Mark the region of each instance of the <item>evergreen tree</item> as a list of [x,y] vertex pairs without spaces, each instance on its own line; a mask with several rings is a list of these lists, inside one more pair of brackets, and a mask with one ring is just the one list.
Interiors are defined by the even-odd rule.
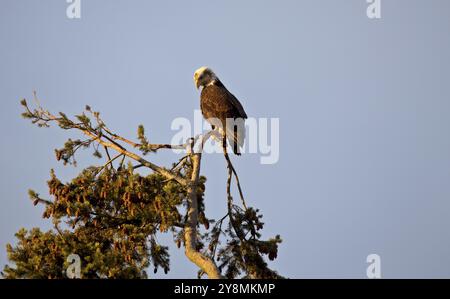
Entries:
[[[223,218],[216,220],[206,218],[204,194],[207,179],[200,175],[201,149],[203,143],[216,132],[190,138],[186,144],[177,145],[149,143],[142,126],[138,126],[138,144],[114,133],[105,125],[99,114],[87,106],[84,112],[72,119],[61,113],[54,115],[40,106],[30,109],[26,101],[21,100],[25,111],[22,115],[40,127],[47,127],[54,123],[64,130],[78,130],[87,137],[83,140],[68,139],[62,148],[55,151],[57,159],[66,164],[76,164],[75,154],[78,150],[92,148],[94,156],[107,161],[102,165],[88,167],[69,182],[61,182],[52,169],[48,185],[51,200],[43,198],[31,189],[29,195],[34,204],[45,204],[44,218],[51,219],[54,226],[52,230],[43,233],[38,227],[28,230],[22,229],[16,233],[17,243],[6,245],[10,265],[6,265],[1,273],[4,278],[67,278],[67,270],[71,262],[68,258],[73,253],[80,257],[81,278],[147,278],[149,268],[155,272],[160,269],[166,273],[170,270],[168,247],[159,244],[156,237],[157,233],[173,233],[175,246],[184,247],[186,256],[199,267],[198,277],[206,274],[209,278],[281,278],[278,274],[267,266],[266,258],[272,260],[277,257],[278,245],[281,241],[279,236],[262,241],[260,232],[263,227],[259,210],[246,206],[237,174],[225,149],[224,153],[228,166],[227,194],[228,208]],[[148,153],[165,149],[183,149],[186,154],[169,169],[156,165],[143,157]],[[241,206],[234,203],[231,194],[231,180],[234,175],[241,199]],[[147,167],[153,172],[145,177],[135,170],[140,167]],[[139,150],[140,155],[133,152],[126,147]],[[114,151],[116,156],[109,155]]]

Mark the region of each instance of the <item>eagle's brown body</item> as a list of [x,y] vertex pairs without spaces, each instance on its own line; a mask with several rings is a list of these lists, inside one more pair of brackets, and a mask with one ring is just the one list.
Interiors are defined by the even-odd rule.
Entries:
[[[212,125],[213,129],[218,129],[230,143],[235,154],[240,155],[239,148],[244,146],[245,132],[245,125],[244,121],[247,117],[247,115],[238,99],[232,94],[226,88],[210,69],[206,68],[203,68],[197,71],[194,77],[197,86],[203,86],[200,98],[200,105],[202,113],[205,119]],[[235,122],[230,124],[230,121],[234,121]]]

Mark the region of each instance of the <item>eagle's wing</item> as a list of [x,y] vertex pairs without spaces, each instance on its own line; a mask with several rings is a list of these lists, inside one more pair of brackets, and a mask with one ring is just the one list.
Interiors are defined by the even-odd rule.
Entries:
[[227,90],[226,91],[228,92],[229,96],[229,100],[232,104],[239,112],[239,117],[246,119],[247,117],[247,115],[243,108],[242,104],[239,101],[234,95]]
[[208,118],[213,117],[221,118],[222,115],[225,118],[241,118],[246,119],[247,115],[238,99],[231,93],[221,84],[219,85],[211,85],[206,87],[202,90],[201,97],[201,105],[202,111],[215,113],[215,115],[204,116]]

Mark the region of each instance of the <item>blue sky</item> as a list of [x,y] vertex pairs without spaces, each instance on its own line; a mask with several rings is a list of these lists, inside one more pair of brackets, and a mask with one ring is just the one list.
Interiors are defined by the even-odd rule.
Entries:
[[[81,155],[78,168],[66,167],[55,161],[53,149],[61,146],[68,135],[57,128],[39,129],[20,118],[20,98],[31,98],[35,89],[43,105],[52,111],[76,114],[87,104],[100,111],[111,128],[125,136],[134,137],[139,124],[144,124],[152,142],[168,142],[174,133],[169,125],[177,117],[193,118],[194,110],[199,108],[199,94],[192,81],[193,71],[204,64],[212,67],[225,85],[238,97],[251,117],[280,118],[280,161],[273,165],[261,165],[259,154],[250,154],[234,159],[249,204],[260,208],[264,215],[266,236],[281,234],[283,240],[278,259],[270,265],[283,275],[293,278],[365,278],[368,254],[376,253],[381,257],[382,277],[450,277],[450,242],[448,235],[450,224],[450,84],[450,22],[448,1],[382,0],[381,20],[367,19],[365,0],[253,1],[130,1],[82,0],[81,20],[66,18],[66,1],[3,0],[0,6],[0,86],[2,139],[0,185],[0,265],[7,263],[5,246],[20,227],[50,227],[41,219],[42,209],[34,207],[27,197],[29,187],[45,195],[50,168],[54,168],[59,177],[68,180],[93,161],[88,154]],[[206,200],[207,211],[212,218],[224,215],[226,170],[222,155],[208,155],[203,158],[202,174],[208,176]],[[161,239],[172,248],[172,271],[166,277],[195,277],[196,270],[166,236]],[[178,158],[173,153],[151,155],[152,161],[166,165]]]

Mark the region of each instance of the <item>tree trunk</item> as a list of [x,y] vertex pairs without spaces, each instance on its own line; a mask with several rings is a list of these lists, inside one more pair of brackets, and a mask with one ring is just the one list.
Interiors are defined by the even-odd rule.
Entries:
[[205,272],[210,279],[217,279],[222,278],[220,271],[214,261],[197,250],[197,234],[198,212],[198,197],[197,190],[199,178],[201,159],[201,153],[191,153],[192,171],[190,183],[187,189],[188,195],[188,217],[186,225],[184,229],[185,245],[185,253],[189,260],[196,264],[201,270]]

